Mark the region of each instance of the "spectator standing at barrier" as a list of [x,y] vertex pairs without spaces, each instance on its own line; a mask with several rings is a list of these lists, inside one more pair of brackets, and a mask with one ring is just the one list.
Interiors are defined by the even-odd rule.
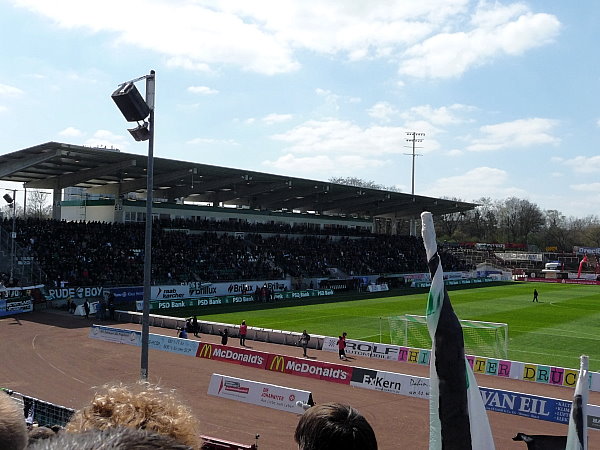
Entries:
[[106,317],[105,313],[107,304],[106,305],[106,300],[102,297],[101,297],[97,305],[96,312],[96,316],[97,320],[101,321],[105,319]]
[[115,297],[112,291],[109,295],[108,300],[108,304],[109,316],[110,320],[115,320],[115,311],[116,307],[115,302]]
[[310,340],[310,336],[305,329],[302,334],[300,340],[300,344],[303,349],[303,356],[307,358],[307,350],[308,344]]
[[196,315],[194,315],[192,321],[192,330],[195,337],[198,337],[199,329],[199,325],[198,320]]
[[11,397],[6,393],[0,390],[0,448],[4,450],[22,450],[27,446],[28,440],[28,433],[23,411]]
[[223,345],[227,345],[229,333],[227,328],[226,328],[223,330],[219,329],[219,333],[221,336],[221,344]]
[[370,424],[359,412],[348,405],[337,403],[326,403],[310,407],[301,417],[295,431],[294,438],[300,450],[378,450],[377,442],[375,434]]
[[339,354],[339,358],[342,360],[347,360],[345,352],[346,344],[346,332],[344,332],[343,335],[339,336],[339,338],[337,342]]
[[186,328],[184,327],[180,328],[178,328],[178,337],[181,338],[187,339],[188,338],[188,334]]
[[87,297],[84,301],[83,305],[85,317],[87,319],[89,319],[90,307],[90,305],[87,299]]
[[247,326],[245,320],[242,320],[239,331],[240,343],[241,346],[245,346],[245,342],[247,333]]

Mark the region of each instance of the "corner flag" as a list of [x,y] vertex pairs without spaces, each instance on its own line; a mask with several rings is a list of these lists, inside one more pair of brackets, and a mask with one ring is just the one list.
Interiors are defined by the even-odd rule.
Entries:
[[587,409],[589,385],[588,366],[588,356],[582,355],[580,358],[580,370],[575,390],[574,397],[571,409],[569,422],[567,442],[565,450],[587,450]]
[[432,340],[432,347],[430,363],[430,450],[470,449],[491,450],[495,448],[483,401],[472,371],[464,353],[464,343],[461,325],[452,307],[443,279],[443,271],[440,257],[437,251],[436,235],[431,212],[423,212],[421,216],[422,222],[422,234],[432,281],[426,310],[428,330]]

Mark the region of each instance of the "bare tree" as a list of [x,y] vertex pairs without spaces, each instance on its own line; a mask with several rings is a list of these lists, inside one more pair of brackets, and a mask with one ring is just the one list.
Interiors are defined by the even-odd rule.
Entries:
[[332,183],[353,186],[358,187],[362,187],[371,189],[386,190],[396,192],[401,192],[401,189],[395,186],[387,186],[378,184],[371,180],[366,180],[356,177],[331,177],[328,181]]
[[31,217],[40,218],[47,218],[51,217],[51,206],[48,200],[48,194],[42,191],[35,190],[28,193],[27,200],[27,215]]

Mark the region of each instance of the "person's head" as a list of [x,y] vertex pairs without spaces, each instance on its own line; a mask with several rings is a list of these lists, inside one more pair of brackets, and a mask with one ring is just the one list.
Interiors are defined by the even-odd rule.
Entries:
[[83,432],[73,433],[63,432],[56,436],[49,439],[38,441],[29,446],[27,450],[142,450],[146,449],[151,450],[192,450],[193,448],[165,435],[127,427],[114,427],[102,430],[94,429]]
[[300,450],[377,450],[377,442],[373,429],[364,417],[357,411],[350,406],[338,403],[326,403],[310,407],[301,417],[295,431],[294,438]]
[[345,338],[347,335],[347,333],[345,332],[343,332],[342,336]]
[[241,324],[244,325],[246,324],[246,321],[244,320],[242,320]]
[[23,411],[21,407],[4,391],[0,390],[0,448],[8,450],[22,450],[27,446],[28,440],[28,432]]
[[305,335],[307,333],[306,329],[304,329],[303,332]]
[[171,392],[166,392],[156,385],[141,381],[131,385],[120,384],[103,386],[100,391],[95,394],[90,404],[75,413],[65,428],[69,432],[80,432],[93,429],[98,429],[102,430],[119,426],[141,429],[169,436],[181,443],[195,447],[199,447],[199,431],[198,422],[190,409],[186,406]]

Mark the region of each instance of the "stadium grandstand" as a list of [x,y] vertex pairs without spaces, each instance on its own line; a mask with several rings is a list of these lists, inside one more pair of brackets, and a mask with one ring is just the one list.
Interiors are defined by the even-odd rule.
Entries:
[[[426,209],[436,215],[468,211],[477,205],[470,203],[270,174],[154,157],[153,222],[158,234],[153,243],[156,271],[154,281],[170,282],[266,279],[285,277],[330,276],[332,268],[350,275],[414,271],[415,223],[420,213]],[[18,276],[22,283],[59,283],[68,280],[79,285],[102,283],[128,284],[140,282],[144,224],[146,219],[146,178],[147,156],[125,153],[115,149],[86,147],[54,142],[49,142],[0,156],[0,181],[21,183],[23,187],[23,204],[26,211],[27,192],[33,190],[51,191],[53,221],[46,222],[22,217],[16,219]],[[6,254],[11,224],[5,216],[0,240]],[[122,276],[109,267],[127,267]],[[100,241],[104,242],[104,249],[94,249]],[[102,279],[94,270],[100,269]]]

